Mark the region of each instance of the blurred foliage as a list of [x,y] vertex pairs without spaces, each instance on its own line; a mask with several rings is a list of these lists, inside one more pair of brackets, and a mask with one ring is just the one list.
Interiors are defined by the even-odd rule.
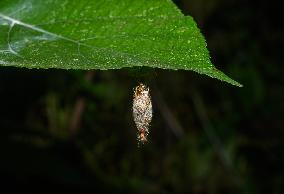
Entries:
[[[278,4],[265,1],[254,2],[226,0],[202,1],[195,0],[189,1],[181,0],[176,3],[187,13],[191,13],[201,26],[207,39],[213,62],[238,79],[246,87],[239,89],[184,71],[176,71],[137,69],[141,74],[129,69],[114,71],[94,71],[92,77],[87,79],[85,71],[41,70],[30,70],[7,68],[0,70],[0,96],[1,100],[0,117],[1,134],[0,139],[0,173],[3,185],[16,190],[35,190],[39,187],[46,191],[78,192],[135,193],[196,193],[200,194],[231,193],[265,193],[279,194],[283,193],[284,173],[284,147],[283,112],[284,108],[283,69],[279,47],[283,40],[283,33],[278,22]],[[132,88],[141,80],[150,86],[154,103],[154,116],[148,144],[138,148],[136,140],[136,131],[131,114]],[[77,127],[71,126],[77,104],[85,104]]]

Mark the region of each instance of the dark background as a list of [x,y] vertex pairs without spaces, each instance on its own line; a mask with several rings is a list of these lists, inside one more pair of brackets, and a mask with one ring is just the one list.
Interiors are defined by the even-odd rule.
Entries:
[[[191,72],[141,69],[130,69],[107,71],[94,71],[34,70],[0,67],[0,167],[1,189],[7,188],[11,191],[66,192],[72,193],[88,191],[110,193],[192,193],[196,194],[235,193],[248,193],[279,194],[284,193],[284,117],[283,68],[282,64],[283,50],[283,33],[281,21],[281,6],[274,1],[216,0],[176,0],[177,5],[186,13],[194,17],[206,39],[213,63],[220,69],[245,86],[240,88]],[[154,116],[147,145],[137,147],[136,130],[131,116],[132,89],[141,80],[149,85],[154,103]]]

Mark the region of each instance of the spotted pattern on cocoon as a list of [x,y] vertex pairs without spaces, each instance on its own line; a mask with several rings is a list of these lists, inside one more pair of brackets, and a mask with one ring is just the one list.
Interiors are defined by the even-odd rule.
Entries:
[[133,117],[138,131],[137,134],[137,138],[138,142],[143,144],[147,141],[147,137],[149,133],[149,128],[153,113],[152,108],[151,96],[150,95],[149,87],[145,86],[145,85],[141,83],[136,87],[134,88],[133,103]]

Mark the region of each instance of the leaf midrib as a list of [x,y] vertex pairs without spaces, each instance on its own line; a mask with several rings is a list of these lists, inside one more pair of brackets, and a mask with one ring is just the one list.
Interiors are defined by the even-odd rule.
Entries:
[[100,51],[103,50],[107,51],[109,53],[114,56],[119,54],[131,56],[133,59],[133,57],[137,58],[136,55],[130,54],[130,53],[114,51],[114,50],[107,48],[100,48],[93,45],[86,44],[81,42],[77,40],[71,39],[71,38],[56,34],[43,29],[33,25],[20,21],[0,13],[0,18],[2,18],[6,20],[11,22],[12,24],[16,24],[32,30],[40,32],[54,37],[63,40],[71,42],[75,44],[77,44],[78,48],[80,46],[84,46],[88,48],[100,50]]

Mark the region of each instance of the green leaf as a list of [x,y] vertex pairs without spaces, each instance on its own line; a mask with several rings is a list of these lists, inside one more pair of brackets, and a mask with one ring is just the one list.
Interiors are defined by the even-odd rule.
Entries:
[[231,79],[212,65],[205,41],[196,24],[191,17],[183,15],[171,1],[167,0],[0,0],[0,65],[33,68],[91,69],[117,69],[125,67],[144,66],[175,70],[179,69],[190,70],[230,83],[237,86],[242,86],[237,82]]

